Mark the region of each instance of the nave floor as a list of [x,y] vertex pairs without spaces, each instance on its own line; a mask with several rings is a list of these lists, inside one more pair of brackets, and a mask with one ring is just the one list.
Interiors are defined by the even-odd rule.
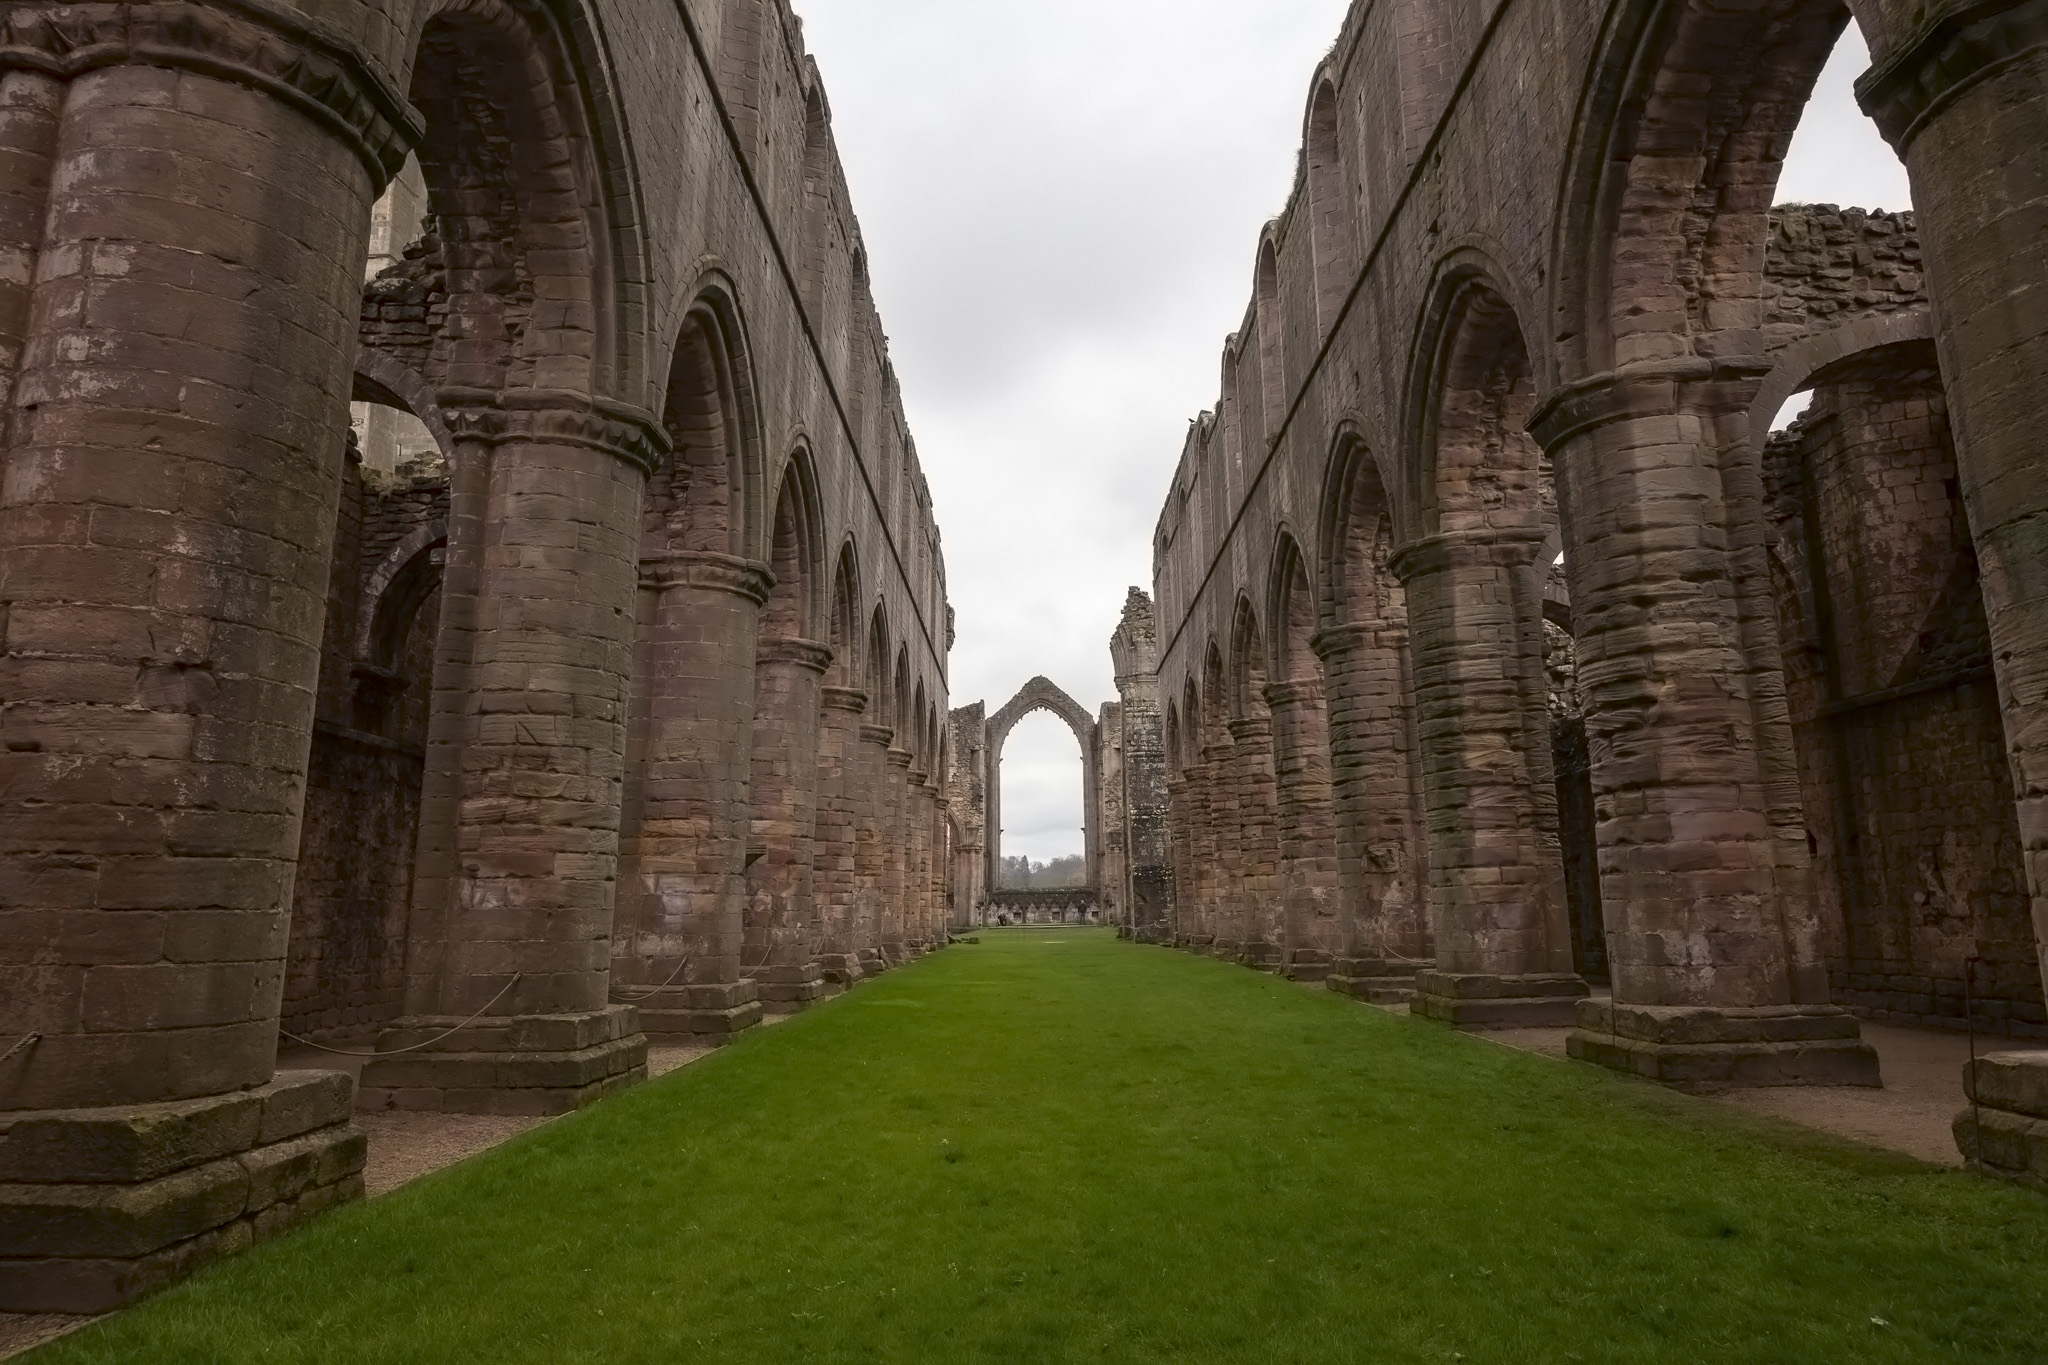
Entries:
[[2048,1199],[1762,1115],[1495,1045],[1230,966],[1077,930],[982,934],[614,1100],[332,1217],[25,1357],[33,1365],[289,1362],[406,1365],[840,1361],[1220,1361],[2037,1362],[2048,1333]]

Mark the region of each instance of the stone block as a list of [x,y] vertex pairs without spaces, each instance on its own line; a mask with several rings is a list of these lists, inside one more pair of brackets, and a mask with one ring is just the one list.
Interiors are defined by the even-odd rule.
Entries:
[[1877,1087],[1882,1085],[1875,1051],[1861,1040],[1858,1020],[1833,1006],[1796,1006],[1731,1009],[1614,1005],[1601,1001],[1582,1001],[1566,1048],[1573,1057],[1677,1087],[1700,1090],[1811,1085]]
[[2048,1120],[2048,1052],[2001,1052],[1983,1056],[1965,1070],[1965,1092],[1981,1106],[2037,1120]]
[[127,1259],[146,1255],[209,1232],[238,1218],[246,1209],[250,1175],[237,1160],[223,1159],[135,1185],[68,1183],[0,1185],[0,1245],[10,1257],[102,1257]]
[[90,1109],[34,1112],[0,1119],[0,1181],[138,1184],[246,1150],[260,1141],[265,1100],[262,1091],[251,1091],[206,1099],[105,1110]]
[[353,1083],[349,1074],[337,1072],[279,1072],[272,1084],[257,1092],[263,1099],[262,1125],[258,1142],[275,1143],[347,1121],[353,1111]]

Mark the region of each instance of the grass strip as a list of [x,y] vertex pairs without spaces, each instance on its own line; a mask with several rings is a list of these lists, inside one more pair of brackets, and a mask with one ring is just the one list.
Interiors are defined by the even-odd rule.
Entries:
[[374,1202],[342,1211],[29,1357],[35,1365],[325,1363],[1012,1362],[2031,1362],[2048,1359],[2048,1203],[2036,1196],[1579,1066],[1528,1056],[1227,965],[1078,931],[989,933],[751,1037],[681,1072]]

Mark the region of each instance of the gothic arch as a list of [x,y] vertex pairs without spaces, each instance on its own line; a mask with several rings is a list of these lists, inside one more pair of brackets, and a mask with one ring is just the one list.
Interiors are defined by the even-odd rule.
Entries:
[[[599,23],[580,0],[444,0],[421,9],[407,77],[412,102],[425,116],[426,134],[418,150],[447,278],[496,278],[510,270],[525,287],[516,291],[474,289],[458,297],[466,326],[439,339],[437,378],[456,387],[493,392],[521,389],[638,402],[646,387],[647,268],[640,186]],[[533,305],[536,298],[567,301],[547,313]]]
[[1329,335],[1351,287],[1356,270],[1355,249],[1350,238],[1356,207],[1345,165],[1341,135],[1339,106],[1334,84],[1327,74],[1319,74],[1308,110],[1304,132],[1306,209],[1309,215],[1318,340]]
[[1101,848],[1099,779],[1095,721],[1077,701],[1042,675],[1030,681],[988,721],[984,784],[988,834],[986,838],[989,889],[999,888],[1002,850],[1001,799],[1001,766],[1004,747],[1012,731],[1026,716],[1043,711],[1060,718],[1073,731],[1080,753],[1083,778],[1083,809],[1086,834],[1085,862],[1089,889],[1100,889],[1100,852]]
[[1818,77],[1855,10],[1875,51],[1888,33],[1877,0],[1785,0],[1733,8],[1699,0],[1623,0],[1611,9],[1580,100],[1552,231],[1551,305],[1557,382],[1569,383],[1606,370],[1642,363],[1732,362],[1760,353],[1760,294],[1751,285],[1761,275],[1773,195],[1784,155]]

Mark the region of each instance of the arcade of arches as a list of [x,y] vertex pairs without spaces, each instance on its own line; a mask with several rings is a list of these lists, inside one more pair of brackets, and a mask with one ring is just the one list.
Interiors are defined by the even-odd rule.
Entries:
[[[1357,0],[1310,90],[1296,191],[1257,246],[1252,304],[1224,356],[1221,400],[1193,426],[1156,529],[1154,593],[1133,592],[1111,645],[1119,699],[1094,717],[1041,678],[1000,713],[949,709],[950,609],[935,517],[889,362],[821,86],[786,0],[19,0],[0,11],[0,1041],[0,1309],[87,1311],[126,1301],[362,1191],[355,1107],[559,1113],[642,1078],[649,1038],[721,1038],[938,946],[988,898],[1002,741],[1023,713],[1053,710],[1084,745],[1093,889],[1127,935],[1236,959],[1461,1025],[1568,1024],[1577,1057],[1688,1084],[1879,1083],[1862,1019],[1977,1026],[2023,1041],[2048,1036],[2048,572],[2048,0]],[[1858,97],[1908,166],[1917,216],[1772,203],[1778,168],[1813,81],[1854,12],[1874,56]],[[2048,1184],[2048,1051],[1980,1060],[1962,1147],[1981,1169]],[[361,1074],[276,1069],[284,1037],[372,1053]],[[1785,399],[1811,391],[1807,415],[1774,433]]]

